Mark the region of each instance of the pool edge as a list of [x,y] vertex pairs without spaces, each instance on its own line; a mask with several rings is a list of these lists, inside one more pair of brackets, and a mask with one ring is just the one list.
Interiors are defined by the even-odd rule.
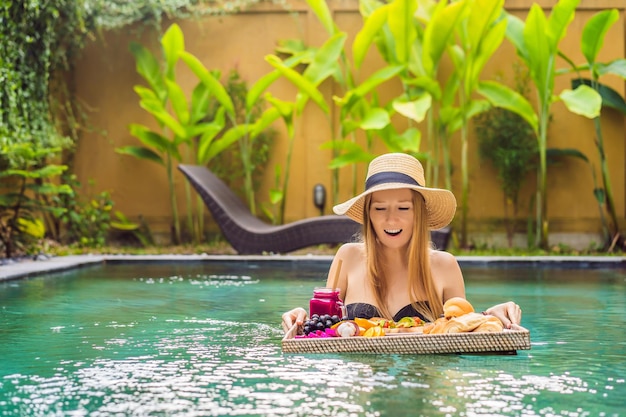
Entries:
[[[0,266],[0,281],[9,280],[103,263],[152,262],[209,261],[232,261],[236,262],[247,261],[257,262],[262,261],[293,262],[322,261],[331,262],[332,255],[213,255],[201,254],[199,255],[78,255],[53,257],[43,260],[23,261]],[[530,256],[526,257],[506,256],[456,256],[461,266],[482,266],[521,267],[544,266],[568,268],[626,268],[626,256]]]

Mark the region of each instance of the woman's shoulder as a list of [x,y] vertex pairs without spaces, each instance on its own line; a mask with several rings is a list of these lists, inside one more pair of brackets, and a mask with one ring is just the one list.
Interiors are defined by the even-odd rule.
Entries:
[[365,248],[363,243],[357,242],[352,243],[346,243],[341,246],[335,255],[342,259],[349,258],[361,257],[365,255]]
[[432,250],[431,253],[431,269],[433,277],[440,289],[442,296],[445,299],[455,296],[465,296],[463,275],[456,257],[449,252]]
[[437,267],[438,266],[447,266],[451,265],[458,264],[458,262],[455,256],[448,252],[439,250],[430,250],[430,256],[431,266]]

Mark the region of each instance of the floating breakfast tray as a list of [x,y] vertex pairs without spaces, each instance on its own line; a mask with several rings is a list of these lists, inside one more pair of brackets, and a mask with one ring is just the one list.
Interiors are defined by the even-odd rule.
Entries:
[[404,354],[437,354],[460,353],[514,353],[518,350],[530,350],[530,334],[528,330],[519,326],[514,330],[505,329],[501,332],[489,333],[460,333],[438,334],[408,333],[389,335],[377,337],[346,337],[308,338],[294,338],[298,330],[295,325],[287,332],[282,340],[282,350],[286,353],[325,353],[348,352]]

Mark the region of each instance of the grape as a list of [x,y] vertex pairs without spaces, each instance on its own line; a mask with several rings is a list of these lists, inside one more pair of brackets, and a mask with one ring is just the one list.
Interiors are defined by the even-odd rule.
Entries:
[[308,335],[315,332],[319,330],[323,331],[326,329],[331,327],[341,321],[340,317],[336,315],[325,314],[319,315],[314,313],[309,319],[305,320],[303,328],[304,335]]

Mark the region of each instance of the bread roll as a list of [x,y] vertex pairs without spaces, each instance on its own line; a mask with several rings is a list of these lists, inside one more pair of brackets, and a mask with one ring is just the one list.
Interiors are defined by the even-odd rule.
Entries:
[[486,316],[479,313],[472,312],[458,317],[454,317],[450,319],[443,329],[443,333],[455,333],[470,332],[486,321]]
[[474,309],[472,305],[465,299],[460,297],[454,297],[447,300],[444,305],[443,308],[445,318],[449,319],[453,317],[459,317],[469,313],[473,313]]
[[473,330],[473,332],[503,332],[504,327],[501,321],[494,316],[488,315],[483,317],[485,317],[485,321],[478,326],[478,327]]

